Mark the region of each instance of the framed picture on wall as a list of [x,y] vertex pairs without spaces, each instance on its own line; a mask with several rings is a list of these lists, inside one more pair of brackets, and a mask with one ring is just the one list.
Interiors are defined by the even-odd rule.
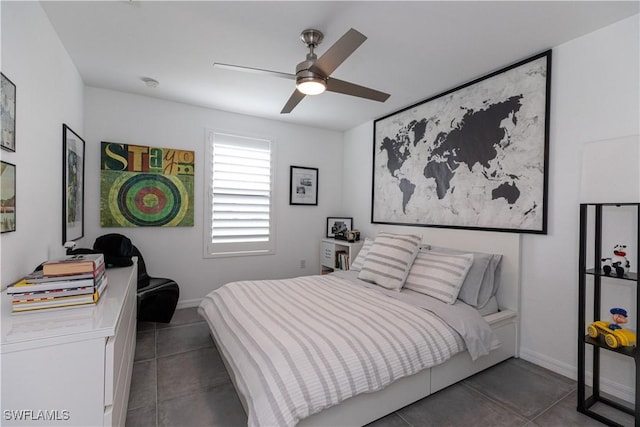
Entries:
[[547,234],[548,145],[551,68],[551,54],[549,50],[378,119],[374,121],[374,146],[372,200],[372,223]]
[[62,175],[63,181],[62,243],[78,240],[84,236],[84,176],[85,154],[85,141],[77,134],[65,124],[63,124],[63,171]]
[[0,91],[1,96],[0,103],[0,122],[1,126],[0,145],[1,148],[9,151],[15,152],[15,139],[16,117],[16,85],[3,74],[0,73],[1,86]]
[[16,230],[16,165],[2,161],[0,161],[0,230],[2,233],[14,231]]
[[314,168],[295,166],[290,166],[290,205],[318,205],[318,169]]
[[[100,147],[101,168],[100,173],[100,227],[192,227],[194,223],[195,151],[102,141]],[[139,160],[127,161],[134,158]]]

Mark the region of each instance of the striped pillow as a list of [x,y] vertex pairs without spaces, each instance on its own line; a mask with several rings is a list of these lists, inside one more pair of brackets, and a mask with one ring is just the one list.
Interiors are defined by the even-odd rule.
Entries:
[[376,237],[364,261],[358,277],[360,279],[372,282],[385,288],[399,291],[402,287],[408,274],[421,242],[421,236],[395,234],[384,232],[380,232]]
[[473,253],[463,254],[449,254],[432,251],[421,251],[417,255],[408,275],[405,284],[405,288],[431,296],[449,304],[455,303],[465,278],[473,263],[474,257]]
[[352,270],[356,271],[360,271],[363,265],[365,259],[373,243],[373,240],[369,238],[365,238],[363,245],[357,255],[350,268]]

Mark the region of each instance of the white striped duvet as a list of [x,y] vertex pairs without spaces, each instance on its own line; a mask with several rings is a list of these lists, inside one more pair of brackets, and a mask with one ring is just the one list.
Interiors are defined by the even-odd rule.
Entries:
[[237,385],[247,399],[248,421],[249,426],[292,426],[302,419],[360,393],[377,391],[395,380],[443,362],[464,348],[463,340],[451,327],[432,313],[386,296],[376,291],[354,285],[343,279],[331,275],[279,280],[232,282],[210,293],[201,303],[200,312],[208,321],[218,344],[234,371]]

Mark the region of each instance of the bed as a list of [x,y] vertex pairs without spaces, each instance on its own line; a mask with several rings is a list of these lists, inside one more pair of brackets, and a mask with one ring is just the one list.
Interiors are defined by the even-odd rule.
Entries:
[[[213,291],[203,299],[198,311],[207,320],[215,341],[247,414],[249,425],[317,426],[364,425],[510,357],[518,356],[518,326],[520,239],[518,235],[450,230],[434,230],[421,237],[419,253],[432,251],[429,256],[446,254],[461,255],[489,253],[501,260],[495,274],[500,286],[492,295],[493,310],[486,303],[479,309],[458,299],[446,302],[406,287],[415,275],[419,256],[412,260],[400,291],[387,283],[364,279],[368,264],[359,265],[357,269],[324,276],[311,276],[280,280],[233,282]],[[371,261],[378,245],[360,260]]]

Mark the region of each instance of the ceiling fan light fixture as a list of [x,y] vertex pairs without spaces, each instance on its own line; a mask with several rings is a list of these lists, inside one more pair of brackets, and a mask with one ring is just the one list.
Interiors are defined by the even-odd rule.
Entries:
[[296,84],[297,89],[302,93],[306,95],[317,95],[323,93],[326,89],[326,84],[323,78],[316,77],[303,77],[297,79]]
[[255,73],[267,74],[296,81],[296,88],[293,92],[280,112],[282,114],[288,114],[308,95],[319,95],[328,90],[332,92],[383,102],[391,95],[376,90],[330,77],[332,73],[366,40],[366,36],[356,30],[351,28],[318,58],[315,49],[323,38],[322,32],[312,29],[304,30],[301,35],[301,40],[309,50],[304,61],[297,64],[295,74],[286,73],[228,64],[214,63],[213,65],[219,68],[235,69]]

